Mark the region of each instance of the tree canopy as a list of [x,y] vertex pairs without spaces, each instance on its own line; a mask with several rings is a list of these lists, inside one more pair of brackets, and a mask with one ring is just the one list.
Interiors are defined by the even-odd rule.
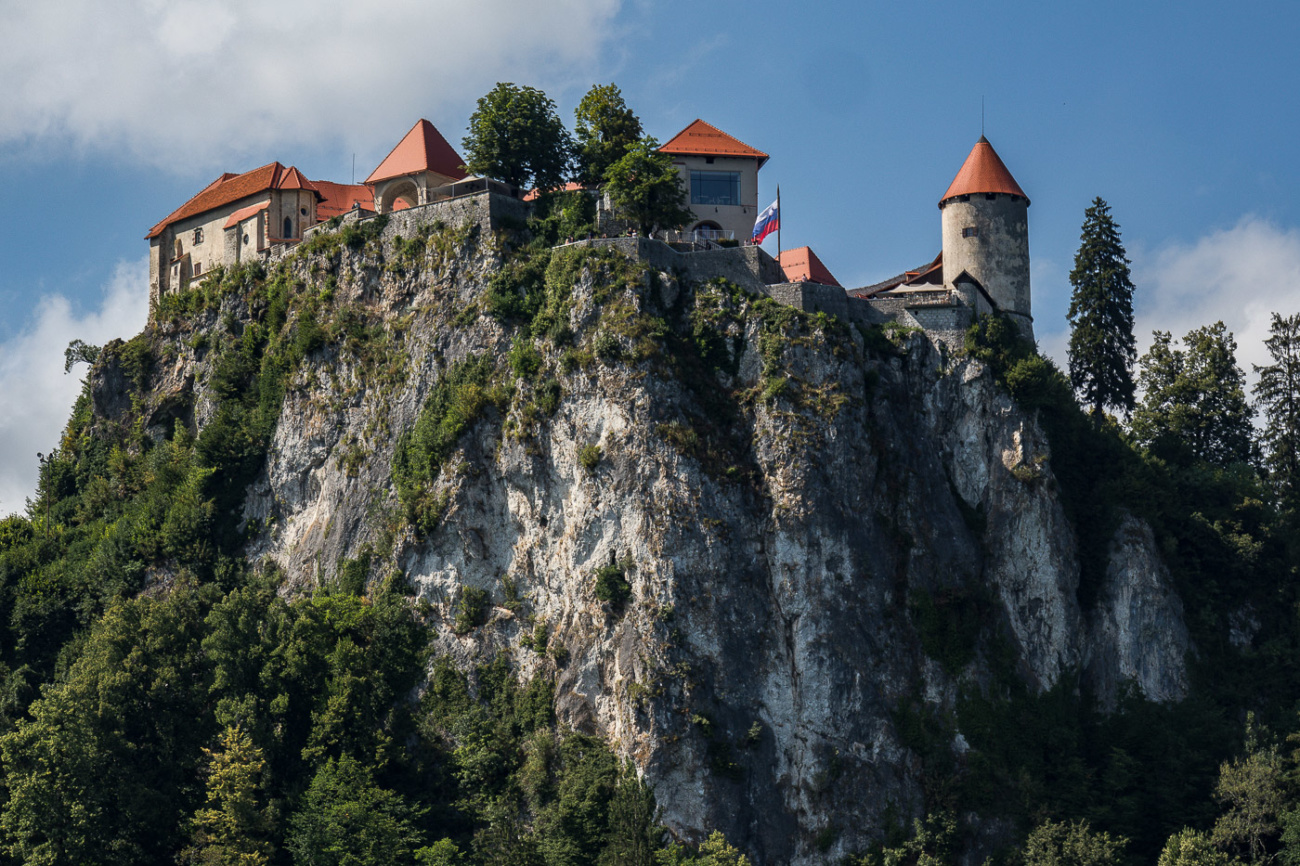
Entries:
[[1133,284],[1130,278],[1129,263],[1108,204],[1098,196],[1085,212],[1081,241],[1070,276],[1073,293],[1068,313],[1072,329],[1069,345],[1069,369],[1071,384],[1096,417],[1108,407],[1130,411],[1134,406],[1135,387],[1131,371],[1137,350],[1133,334]]
[[463,140],[467,169],[473,173],[490,177],[519,188],[556,189],[564,183],[571,155],[571,139],[557,113],[555,104],[542,90],[502,81],[477,101],[477,107],[471,116],[467,135]]
[[1272,315],[1271,336],[1264,342],[1274,363],[1264,366],[1254,366],[1259,379],[1253,390],[1265,420],[1261,439],[1266,450],[1265,459],[1273,486],[1280,500],[1292,509],[1300,505],[1300,313],[1285,317],[1276,313]]
[[642,135],[642,127],[638,118],[626,105],[618,87],[613,83],[606,85],[594,85],[582,99],[575,111],[575,180],[585,185],[601,184],[607,168],[622,157],[628,147],[638,141]]
[[1132,430],[1139,442],[1160,456],[1185,461],[1189,458],[1220,466],[1249,461],[1253,454],[1251,418],[1254,413],[1246,398],[1244,374],[1236,361],[1236,343],[1222,322],[1189,331],[1178,348],[1168,332],[1156,331],[1152,347],[1139,361],[1143,400],[1132,416]]
[[618,211],[627,219],[637,225],[643,234],[650,234],[658,230],[679,228],[694,217],[687,206],[685,189],[670,156],[658,150],[658,142],[652,137],[645,137],[627,147],[625,153],[605,171],[605,188]]

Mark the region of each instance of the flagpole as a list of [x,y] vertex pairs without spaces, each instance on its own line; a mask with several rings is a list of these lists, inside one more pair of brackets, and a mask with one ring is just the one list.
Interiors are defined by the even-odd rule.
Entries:
[[777,203],[778,225],[778,252],[777,261],[780,261],[782,247],[781,242],[781,217],[780,194],[779,183],[777,189]]

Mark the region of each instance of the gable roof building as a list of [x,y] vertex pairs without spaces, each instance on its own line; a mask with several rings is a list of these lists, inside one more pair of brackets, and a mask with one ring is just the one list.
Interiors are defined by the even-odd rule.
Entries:
[[688,204],[696,219],[687,229],[705,236],[747,240],[751,235],[758,208],[757,175],[770,156],[701,119],[696,119],[659,148],[661,152],[671,155],[688,193]]
[[779,262],[786,280],[793,282],[813,282],[830,286],[841,287],[840,283],[810,248],[806,246],[794,249],[780,251]]
[[430,201],[429,190],[449,184],[467,177],[463,160],[435,127],[428,120],[420,119],[366,179],[365,183],[373,188],[375,209],[380,213],[388,213],[401,203],[408,207],[426,204]]

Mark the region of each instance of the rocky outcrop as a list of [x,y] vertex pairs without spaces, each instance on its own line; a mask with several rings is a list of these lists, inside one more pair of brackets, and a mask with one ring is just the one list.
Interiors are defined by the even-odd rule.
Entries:
[[[506,651],[524,674],[555,675],[560,720],[608,737],[654,787],[668,826],[686,838],[718,827],[762,864],[822,863],[867,844],[882,828],[887,808],[913,812],[921,806],[919,763],[896,729],[898,708],[913,701],[951,715],[959,686],[978,688],[990,678],[981,635],[951,658],[931,658],[918,611],[926,599],[986,600],[996,629],[1014,644],[1019,675],[1039,691],[1082,669],[1108,701],[1126,680],[1154,700],[1178,700],[1186,688],[1187,631],[1148,528],[1129,518],[1116,537],[1096,610],[1080,610],[1075,538],[1056,492],[1047,438],[976,360],[950,360],[919,333],[884,352],[853,326],[634,262],[618,266],[596,256],[572,271],[559,340],[532,338],[483,314],[482,297],[508,252],[500,239],[464,233],[395,268],[391,227],[376,247],[288,261],[294,279],[310,284],[329,276],[332,307],[352,309],[375,325],[367,352],[330,347],[312,354],[290,383],[266,466],[245,505],[252,556],[274,560],[300,588],[331,578],[341,559],[372,550],[379,571],[398,569],[435,612],[438,648],[467,664]],[[529,340],[543,358],[538,375],[516,377],[508,404],[485,411],[443,465],[434,490],[446,507],[436,527],[421,537],[407,522],[392,481],[393,453],[441,376],[456,362],[484,353],[503,359],[515,340]],[[485,624],[469,630],[452,625],[469,588],[485,591],[492,602]],[[630,584],[631,597],[624,606],[597,598],[594,574],[612,566]],[[196,360],[189,380],[200,425],[206,415],[205,370]],[[539,379],[557,382],[561,396],[551,415],[537,408]],[[700,339],[716,343],[702,372]]]

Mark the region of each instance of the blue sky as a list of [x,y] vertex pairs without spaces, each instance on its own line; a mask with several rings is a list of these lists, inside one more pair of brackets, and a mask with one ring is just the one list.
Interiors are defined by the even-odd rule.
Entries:
[[846,286],[863,285],[930,260],[940,247],[937,201],[980,133],[981,98],[987,135],[1029,196],[1035,325],[1043,348],[1061,359],[1071,263],[1085,206],[1098,194],[1110,202],[1134,264],[1140,334],[1157,327],[1179,333],[1222,317],[1237,334],[1243,362],[1257,361],[1269,311],[1300,311],[1300,110],[1296,4],[959,2],[687,3],[670,0],[489,0],[467,5],[435,0],[171,0],[123,0],[110,10],[92,0],[0,5],[0,177],[5,194],[0,221],[0,513],[18,507],[34,473],[34,453],[52,444],[76,389],[76,376],[62,376],[61,350],[72,336],[98,342],[136,332],[144,321],[146,229],[222,171],[242,171],[278,158],[314,178],[347,181],[354,153],[363,178],[418,117],[427,117],[458,147],[475,100],[500,79],[538,86],[554,97],[565,120],[591,83],[615,81],[649,132],[664,141],[698,116],[773,156],[760,175],[762,206],[781,184],[785,246],[811,245]]

